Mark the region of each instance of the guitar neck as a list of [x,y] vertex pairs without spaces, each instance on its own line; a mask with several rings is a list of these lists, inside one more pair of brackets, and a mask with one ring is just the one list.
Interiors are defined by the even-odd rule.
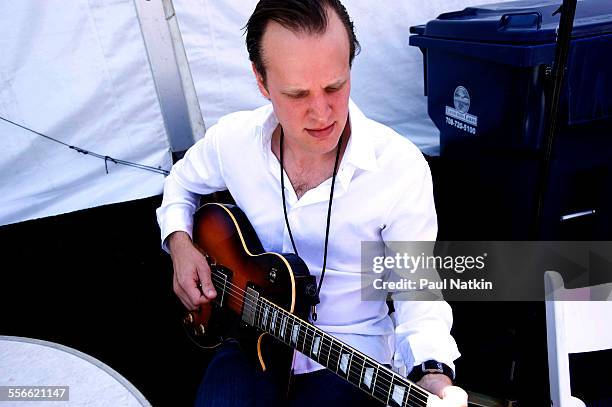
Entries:
[[266,299],[259,297],[250,304],[254,307],[253,325],[312,359],[385,404],[391,406],[426,406],[431,394],[369,357],[331,336],[315,326],[301,319]]

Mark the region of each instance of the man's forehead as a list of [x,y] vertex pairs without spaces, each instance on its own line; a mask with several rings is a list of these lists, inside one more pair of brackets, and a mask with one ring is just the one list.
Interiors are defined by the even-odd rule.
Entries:
[[324,38],[337,40],[338,44],[345,45],[350,50],[349,37],[343,24],[334,10],[327,9],[327,24],[324,30],[315,30],[304,28],[297,28],[287,27],[275,21],[269,21],[266,25],[262,38],[261,45],[263,54],[270,51],[272,47],[276,47],[284,45],[290,49],[295,43],[311,40],[316,41]]
[[265,43],[280,39],[289,41],[294,40],[299,40],[311,37],[317,38],[326,33],[329,27],[326,27],[325,30],[320,31],[316,31],[303,28],[298,28],[288,27],[276,21],[270,21],[266,24],[262,40],[262,45],[265,45]]

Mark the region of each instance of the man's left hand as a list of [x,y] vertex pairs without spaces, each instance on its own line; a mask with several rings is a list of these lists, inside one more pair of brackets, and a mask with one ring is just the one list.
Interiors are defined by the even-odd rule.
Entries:
[[420,379],[416,384],[422,387],[440,398],[441,402],[438,404],[434,404],[435,406],[446,407],[467,407],[467,399],[468,401],[467,393],[459,387],[453,386],[450,378],[443,374],[431,373],[432,374],[427,374]]

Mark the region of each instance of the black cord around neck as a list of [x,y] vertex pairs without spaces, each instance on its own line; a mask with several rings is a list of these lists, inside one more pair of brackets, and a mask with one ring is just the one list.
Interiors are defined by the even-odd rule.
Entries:
[[[340,153],[342,145],[342,135],[341,135],[338,142],[330,193],[327,215],[324,248],[323,264],[316,295],[317,299],[320,292],[324,277],[326,268],[329,232],[330,227],[331,213],[336,176],[339,162]],[[280,144],[280,162],[281,190],[284,214],[285,220],[289,235],[295,254],[299,256],[294,240],[288,219],[284,185],[284,175],[283,152],[284,133],[281,125]],[[313,321],[317,321],[316,304],[312,308],[312,315]]]

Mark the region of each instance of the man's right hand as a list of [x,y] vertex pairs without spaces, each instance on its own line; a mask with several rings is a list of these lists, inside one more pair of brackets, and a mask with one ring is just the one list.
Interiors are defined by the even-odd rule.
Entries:
[[[173,288],[175,293],[188,310],[195,310],[202,304],[206,304],[216,297],[216,292],[211,281],[211,270],[205,258],[199,250],[195,247],[188,234],[182,231],[177,231],[169,235],[168,240],[168,247],[170,251],[174,269]],[[201,292],[198,286],[199,282],[201,285]]]

